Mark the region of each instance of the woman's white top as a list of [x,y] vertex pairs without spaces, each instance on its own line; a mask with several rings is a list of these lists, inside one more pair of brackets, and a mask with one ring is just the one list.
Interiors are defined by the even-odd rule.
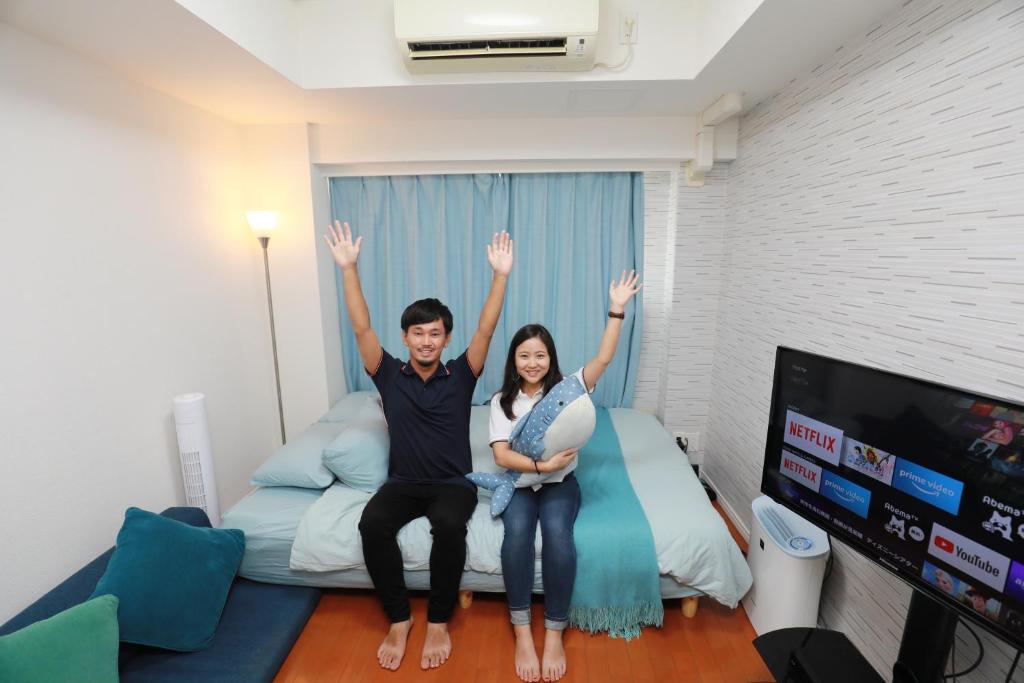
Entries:
[[[543,390],[539,389],[532,396],[528,396],[521,389],[513,400],[512,409],[515,419],[510,420],[505,414],[500,404],[500,391],[491,398],[490,408],[489,439],[490,444],[500,441],[508,441],[518,421],[524,416],[539,402],[543,395]],[[578,457],[566,468],[550,474],[545,483],[554,483],[562,481],[567,474],[574,470],[578,461]],[[574,375],[586,388],[583,374],[582,366]],[[593,388],[587,388],[588,393],[593,393]]]

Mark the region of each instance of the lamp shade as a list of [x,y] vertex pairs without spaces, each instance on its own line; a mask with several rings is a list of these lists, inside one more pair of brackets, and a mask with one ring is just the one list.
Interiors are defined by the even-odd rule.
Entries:
[[262,210],[246,211],[247,220],[252,231],[258,236],[266,236],[272,233],[276,226],[277,220],[277,213],[273,211]]

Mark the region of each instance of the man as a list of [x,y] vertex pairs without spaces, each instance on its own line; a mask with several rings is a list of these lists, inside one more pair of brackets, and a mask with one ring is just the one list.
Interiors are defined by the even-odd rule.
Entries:
[[394,671],[401,664],[412,623],[397,533],[412,520],[425,515],[431,523],[433,540],[430,558],[430,591],[426,637],[421,658],[421,668],[437,668],[449,658],[451,646],[447,625],[456,603],[466,552],[466,525],[477,503],[476,488],[465,477],[472,469],[469,433],[471,399],[499,317],[513,260],[512,242],[507,233],[495,234],[486,254],[493,271],[492,283],[475,332],[464,354],[442,366],[439,356],[450,341],[453,321],[449,309],[436,299],[414,301],[401,315],[402,339],[410,354],[405,364],[383,350],[371,323],[358,275],[357,261],[363,237],[353,240],[350,225],[335,222],[325,240],[342,273],[345,303],[363,364],[380,393],[390,436],[389,479],[368,502],[359,525],[367,568],[391,626],[377,653],[380,666]]

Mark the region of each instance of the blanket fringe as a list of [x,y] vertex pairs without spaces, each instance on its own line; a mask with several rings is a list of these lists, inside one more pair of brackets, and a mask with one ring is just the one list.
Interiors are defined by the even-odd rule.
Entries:
[[663,603],[659,600],[655,602],[641,602],[628,605],[616,605],[593,608],[589,607],[571,607],[568,614],[569,623],[573,626],[590,633],[607,632],[610,637],[628,640],[639,637],[643,626],[655,626],[660,628],[663,624],[664,610]]

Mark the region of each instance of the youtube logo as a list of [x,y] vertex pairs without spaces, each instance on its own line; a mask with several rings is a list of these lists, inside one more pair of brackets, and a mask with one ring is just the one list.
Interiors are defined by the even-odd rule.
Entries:
[[932,531],[928,548],[928,554],[963,572],[997,591],[1003,591],[1009,571],[1011,562],[1009,558],[977,542],[939,524],[935,523],[932,527]]

